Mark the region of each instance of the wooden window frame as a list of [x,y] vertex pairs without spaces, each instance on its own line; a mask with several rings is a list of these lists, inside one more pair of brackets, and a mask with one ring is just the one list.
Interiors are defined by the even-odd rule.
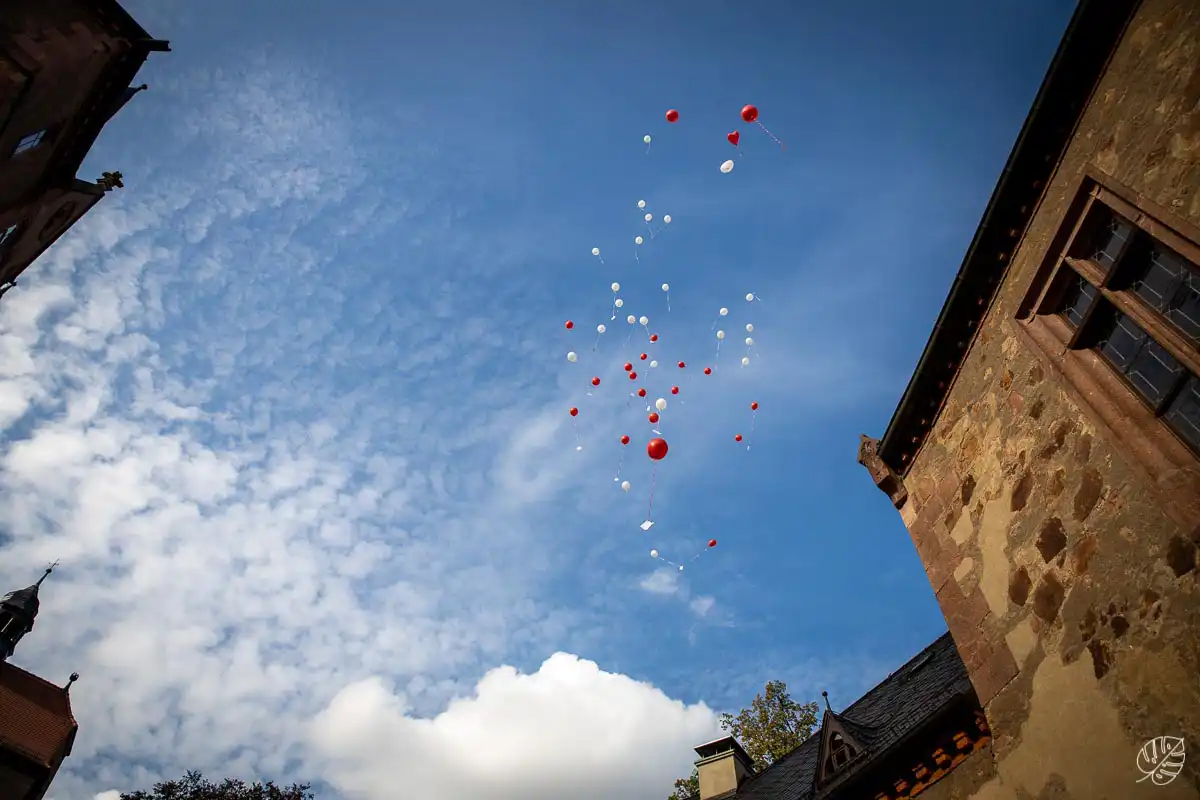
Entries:
[[[1080,256],[1076,244],[1084,231],[1092,231],[1098,204],[1118,214],[1143,232],[1196,265],[1200,265],[1200,231],[1159,206],[1091,167],[1081,176],[1066,215],[1018,309],[1016,330],[1030,348],[1062,378],[1062,384],[1088,417],[1110,432],[1132,456],[1132,466],[1162,493],[1163,507],[1180,523],[1190,527],[1200,521],[1200,497],[1195,497],[1200,473],[1200,455],[1160,417],[1172,400],[1168,396],[1154,409],[1119,371],[1092,345],[1093,315],[1105,305],[1127,316],[1183,367],[1185,374],[1174,387],[1176,393],[1187,382],[1186,373],[1200,377],[1200,342],[1194,342],[1130,288],[1120,288],[1120,279],[1128,274],[1120,258],[1107,273],[1096,263]],[[1079,326],[1073,326],[1059,313],[1071,275],[1083,276],[1097,291]],[[1131,235],[1121,250],[1127,253]]]

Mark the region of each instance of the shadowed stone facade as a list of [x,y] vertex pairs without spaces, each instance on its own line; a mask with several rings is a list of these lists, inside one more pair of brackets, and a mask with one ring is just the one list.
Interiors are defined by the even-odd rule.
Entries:
[[[1082,214],[1106,197],[1151,234],[1166,227],[1186,258],[1200,239],[1200,4],[1190,0],[1146,0],[1126,5],[1132,14],[1062,148],[1043,147],[1049,166],[1044,192],[1007,230],[1011,245],[972,250],[962,269],[995,288],[976,292],[975,334],[960,337],[961,354],[946,377],[929,376],[947,364],[924,359],[882,442],[865,439],[859,458],[904,518],[987,717],[994,763],[959,770],[924,796],[993,799],[1073,798],[1077,800],[1200,798],[1200,457],[1137,398],[1104,360],[1063,322],[1052,304],[1057,266]],[[1142,744],[1160,735],[1182,737],[1191,751],[1179,777],[1163,787],[1144,779],[1136,760]],[[952,297],[942,314],[967,319],[972,300]],[[926,354],[944,345],[941,319]],[[1188,351],[1181,362],[1187,370],[1195,365]]]

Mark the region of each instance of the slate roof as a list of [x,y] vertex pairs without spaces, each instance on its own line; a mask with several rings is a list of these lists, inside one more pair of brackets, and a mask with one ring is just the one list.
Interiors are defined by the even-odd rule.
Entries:
[[[844,777],[860,773],[957,699],[974,692],[966,668],[948,631],[838,715],[840,721],[866,751],[857,763],[849,767]],[[792,752],[743,784],[736,794],[737,800],[817,800],[835,796],[839,780],[814,793],[814,779],[817,773],[820,736],[819,729]]]
[[78,726],[72,714],[68,691],[7,662],[0,662],[0,747],[15,751],[45,767],[53,767],[70,753]]
[[39,586],[36,584],[25,588],[12,591],[0,598],[0,605],[8,607],[19,611],[31,619],[36,616],[40,608],[40,600],[38,594]]

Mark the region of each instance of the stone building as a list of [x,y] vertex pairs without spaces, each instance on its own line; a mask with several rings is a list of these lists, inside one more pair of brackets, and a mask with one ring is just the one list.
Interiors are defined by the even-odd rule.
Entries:
[[5,0],[0,18],[0,296],[13,287],[19,275],[108,192],[123,185],[120,172],[107,172],[94,183],[76,178],[76,173],[106,123],[132,96],[147,86],[130,86],[149,53],[170,50],[167,42],[151,38],[114,0]]
[[881,440],[863,438],[859,458],[898,510],[912,538],[983,708],[992,739],[985,781],[952,797],[1073,799],[1200,798],[1200,420],[1200,4],[1193,0],[1083,0],[1079,5],[982,219],[915,372]]
[[79,677],[73,673],[66,686],[60,687],[8,662],[22,638],[33,630],[40,605],[39,591],[44,578],[52,573],[48,568],[43,577],[31,586],[11,592],[0,598],[0,800],[42,800],[64,759],[70,754],[78,728],[72,713],[69,692],[71,684]]
[[897,800],[918,796],[938,800],[964,796],[954,794],[954,790],[983,784],[991,764],[989,756],[990,736],[985,716],[951,635],[947,633],[839,714],[827,706],[818,731],[790,753],[757,773],[748,755],[731,736],[696,747],[700,800]]

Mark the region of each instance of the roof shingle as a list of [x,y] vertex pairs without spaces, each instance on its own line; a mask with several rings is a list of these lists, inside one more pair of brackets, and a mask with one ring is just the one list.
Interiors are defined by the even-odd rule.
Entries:
[[[866,749],[865,757],[841,779],[861,772],[959,697],[973,691],[967,670],[959,655],[951,635],[947,632],[837,716]],[[792,752],[749,780],[738,791],[737,800],[811,800],[828,795],[833,786],[814,792],[814,779],[817,773],[820,735],[818,730]]]
[[52,767],[63,757],[69,754],[77,724],[71,710],[68,691],[7,662],[0,662],[0,745],[15,751],[46,767]]

